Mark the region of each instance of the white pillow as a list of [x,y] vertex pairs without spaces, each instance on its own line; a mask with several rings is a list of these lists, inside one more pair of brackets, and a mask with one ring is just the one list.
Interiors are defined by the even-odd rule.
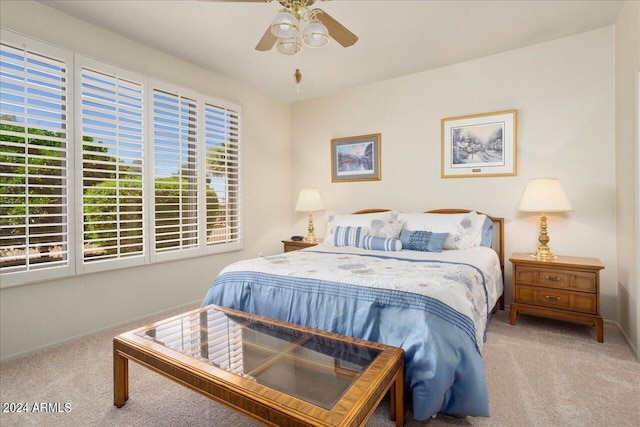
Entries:
[[482,229],[486,216],[477,214],[473,211],[468,213],[454,214],[422,213],[398,213],[398,220],[404,221],[403,229],[414,231],[430,231],[436,233],[450,233],[444,243],[444,249],[464,249],[479,246],[482,238]]
[[466,213],[456,214],[419,213],[398,213],[398,220],[404,221],[403,229],[414,231],[429,231],[441,233],[446,232],[450,233],[455,230],[458,225],[466,215]]
[[327,227],[324,242],[333,245],[335,228],[338,226],[345,227],[365,227],[369,229],[372,220],[376,219],[387,220],[395,220],[398,214],[397,211],[388,211],[379,213],[361,214],[330,215],[328,219]]

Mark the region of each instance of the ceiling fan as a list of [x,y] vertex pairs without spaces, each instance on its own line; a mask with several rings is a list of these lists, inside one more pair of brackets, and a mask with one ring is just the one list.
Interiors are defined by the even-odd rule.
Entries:
[[[344,47],[350,47],[358,41],[358,37],[320,8],[309,9],[317,0],[285,0],[278,2],[283,6],[267,29],[255,48],[259,51],[269,51],[275,44],[278,51],[287,55],[297,55],[302,49],[303,44],[308,47],[317,48],[325,46],[331,37]],[[271,2],[275,0],[212,0],[216,1],[239,2]],[[309,22],[304,31],[300,34],[300,22]]]

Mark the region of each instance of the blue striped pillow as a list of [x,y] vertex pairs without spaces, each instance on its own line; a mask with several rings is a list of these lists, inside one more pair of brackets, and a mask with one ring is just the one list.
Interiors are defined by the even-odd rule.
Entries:
[[334,231],[333,242],[334,246],[338,247],[349,246],[359,247],[361,237],[366,234],[364,227],[354,227],[348,226],[344,227],[340,226],[337,226]]
[[382,237],[370,235],[365,235],[362,239],[362,248],[370,250],[394,251],[398,251],[402,249],[402,244],[399,239],[389,238]]

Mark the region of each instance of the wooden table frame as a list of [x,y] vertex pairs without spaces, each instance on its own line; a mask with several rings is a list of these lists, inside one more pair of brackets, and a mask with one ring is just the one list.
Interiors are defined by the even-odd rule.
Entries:
[[[129,398],[128,371],[128,361],[132,360],[170,379],[207,397],[268,425],[283,426],[362,426],[368,420],[386,393],[390,391],[391,409],[391,420],[395,420],[398,427],[404,425],[404,353],[402,349],[295,325],[225,308],[215,307],[219,311],[284,327],[311,334],[377,349],[381,351],[331,409],[326,409],[268,387],[161,345],[137,335],[139,331],[150,329],[163,321],[116,336],[113,342],[114,399],[115,407],[121,408]],[[172,318],[178,318],[204,311],[205,307]]]

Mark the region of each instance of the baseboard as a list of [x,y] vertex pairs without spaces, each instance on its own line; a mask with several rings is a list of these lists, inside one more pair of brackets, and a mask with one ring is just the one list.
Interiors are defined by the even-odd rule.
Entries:
[[[633,345],[632,341],[617,321],[607,319],[603,317],[603,322],[606,324],[615,325],[621,333],[627,344],[635,356],[640,362],[640,354],[637,347]],[[510,312],[510,305],[505,305],[505,312],[508,313]]]
[[640,355],[638,351],[638,349],[633,343],[629,336],[628,336],[624,330],[617,321],[609,320],[604,320],[605,323],[614,324],[618,329],[621,333],[626,342],[638,360],[639,362],[640,360]]
[[201,303],[201,300],[196,300],[191,302],[170,308],[161,310],[140,316],[93,330],[49,343],[35,348],[10,355],[0,359],[0,363],[2,363],[14,359],[22,357],[68,342],[111,329],[112,329],[145,319],[154,316],[179,310],[179,309],[189,307]]

